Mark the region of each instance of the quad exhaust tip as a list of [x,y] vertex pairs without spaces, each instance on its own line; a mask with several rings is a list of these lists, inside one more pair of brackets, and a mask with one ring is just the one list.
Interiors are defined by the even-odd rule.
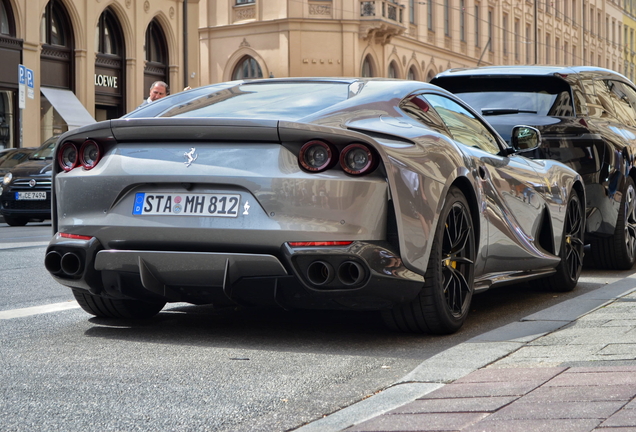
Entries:
[[45,255],[45,268],[51,273],[56,275],[71,276],[75,276],[79,274],[83,271],[83,265],[81,257],[76,252],[69,252],[62,254],[56,251],[51,251]]
[[312,284],[317,287],[325,287],[331,284],[331,288],[338,288],[332,285],[339,285],[342,287],[354,287],[361,284],[366,277],[367,273],[362,265],[357,262],[350,260],[342,262],[338,267],[337,271],[335,271],[333,265],[326,261],[318,260],[310,263],[306,270],[306,278]]

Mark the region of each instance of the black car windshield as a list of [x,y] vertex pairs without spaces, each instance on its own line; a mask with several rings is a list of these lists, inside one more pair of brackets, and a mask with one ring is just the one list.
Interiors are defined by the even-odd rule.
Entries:
[[28,158],[34,160],[39,160],[52,159],[53,155],[53,151],[57,140],[57,137],[50,138]]
[[158,115],[160,117],[198,117],[253,118],[295,120],[309,115],[347,99],[349,95],[349,83],[341,82],[302,82],[296,83],[284,82],[282,83],[246,83],[223,89],[212,88],[210,93],[196,97],[171,108]]
[[485,116],[524,113],[537,114],[543,116],[558,115],[554,113],[571,112],[573,108],[569,86],[564,80],[553,77],[520,77],[500,76],[498,77],[444,77],[433,83],[438,85],[454,93]]

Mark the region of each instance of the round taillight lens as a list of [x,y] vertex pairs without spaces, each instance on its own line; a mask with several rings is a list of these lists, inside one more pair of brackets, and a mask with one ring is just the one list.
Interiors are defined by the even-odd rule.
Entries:
[[99,161],[101,157],[101,150],[99,146],[95,141],[91,140],[86,140],[82,145],[80,149],[80,161],[83,167],[88,170],[94,168]]
[[314,140],[304,144],[301,149],[299,155],[299,162],[302,168],[310,172],[318,172],[323,171],[333,166],[336,160],[335,155],[335,149],[330,145],[322,141]]
[[78,159],[78,153],[75,145],[69,142],[65,142],[61,147],[58,152],[58,162],[61,168],[65,171],[70,171],[76,167]]
[[372,152],[370,151],[368,147],[362,144],[355,143],[349,145],[342,150],[340,157],[340,164],[345,172],[352,175],[362,175],[372,171],[375,167],[376,163],[376,158]]

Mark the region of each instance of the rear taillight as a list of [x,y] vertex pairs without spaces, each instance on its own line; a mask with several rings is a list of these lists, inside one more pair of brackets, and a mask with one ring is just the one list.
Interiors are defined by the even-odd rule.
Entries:
[[321,172],[335,165],[337,160],[335,147],[325,142],[317,140],[313,140],[304,144],[301,149],[299,155],[299,165],[305,170],[311,172]]
[[99,146],[95,141],[91,140],[86,140],[82,145],[80,149],[80,161],[83,167],[88,170],[93,168],[99,161],[101,157],[101,150]]
[[74,144],[70,142],[65,142],[60,148],[58,152],[58,162],[61,168],[65,171],[70,171],[77,166],[78,156],[77,149]]
[[374,170],[377,165],[377,159],[375,155],[366,145],[358,143],[354,143],[345,147],[340,154],[340,163],[343,170],[350,175],[364,175]]
[[95,167],[99,162],[103,154],[101,146],[96,141],[88,139],[80,146],[77,145],[71,142],[66,142],[59,148],[57,160],[60,168],[67,172],[81,165],[84,169],[89,170]]

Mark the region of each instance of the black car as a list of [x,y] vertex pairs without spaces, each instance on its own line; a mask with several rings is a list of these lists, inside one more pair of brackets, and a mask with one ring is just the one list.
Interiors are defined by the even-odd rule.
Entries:
[[24,162],[28,160],[29,155],[30,155],[38,148],[9,148],[7,149],[0,150],[0,176],[3,176],[7,173],[17,165]]
[[27,161],[20,164],[11,169],[4,177],[0,186],[0,213],[6,223],[12,226],[25,226],[31,219],[40,220],[51,219],[51,177],[53,153],[57,136],[47,139],[36,151],[29,156]]
[[431,82],[454,93],[478,110],[503,138],[509,141],[513,126],[522,124],[539,128],[542,138],[542,145],[525,156],[541,159],[555,159],[569,165],[581,174],[586,184],[587,210],[586,240],[591,246],[587,261],[594,267],[612,269],[631,269],[636,261],[636,166],[636,86],[625,77],[610,70],[591,67],[511,66],[494,66],[478,68],[450,70],[436,76]]

